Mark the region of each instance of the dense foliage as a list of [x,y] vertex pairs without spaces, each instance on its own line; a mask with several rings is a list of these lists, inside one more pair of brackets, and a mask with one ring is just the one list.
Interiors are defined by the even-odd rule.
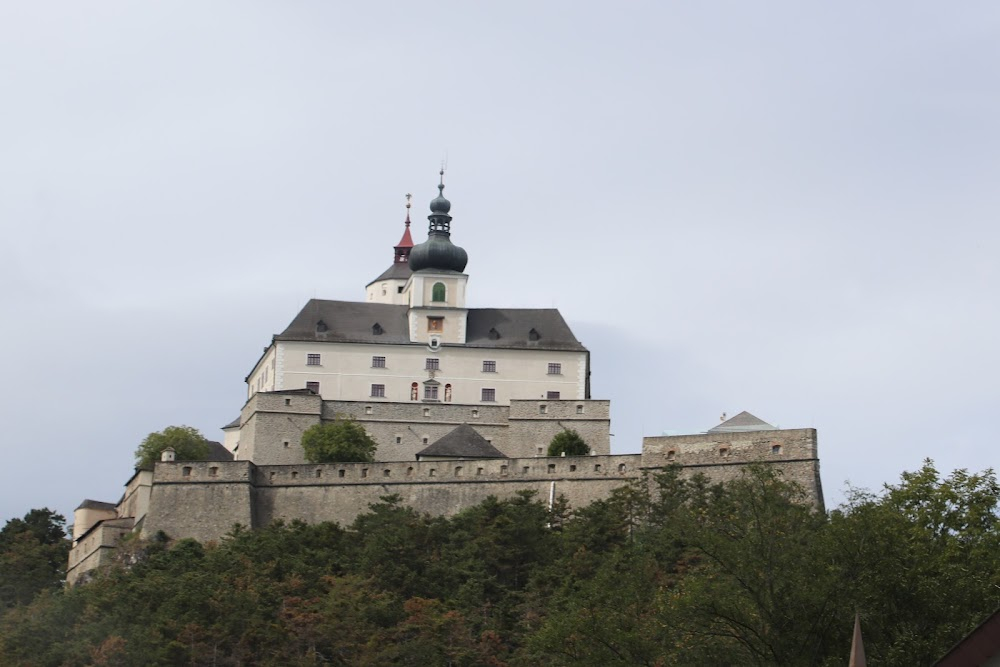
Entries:
[[47,589],[56,590],[61,586],[65,573],[69,548],[69,542],[64,531],[65,521],[63,516],[47,509],[32,510],[21,519],[10,519],[0,531],[0,611],[18,604],[26,604],[42,591]]
[[569,429],[565,429],[555,435],[550,442],[547,452],[547,456],[560,456],[564,454],[568,456],[577,456],[588,455],[590,452],[590,448],[576,430]]
[[929,463],[878,495],[853,490],[846,505],[826,516],[804,504],[801,492],[768,468],[755,468],[723,489],[698,478],[686,481],[673,469],[657,475],[653,484],[625,486],[606,499],[570,513],[562,501],[548,508],[527,492],[509,500],[490,499],[451,518],[421,516],[403,505],[397,496],[386,497],[349,526],[282,524],[252,531],[236,528],[218,544],[203,545],[190,540],[128,541],[119,551],[119,563],[99,571],[88,584],[62,592],[46,592],[0,617],[0,655],[4,664],[23,665],[574,665],[845,665],[855,610],[860,610],[870,664],[905,667],[930,664],[1000,604],[1000,533],[997,513],[1000,494],[993,472],[973,476],[960,470],[943,480]]
[[339,416],[335,420],[315,424],[304,431],[302,438],[302,445],[307,461],[314,463],[353,462],[368,462],[373,460],[377,444],[367,433],[363,427],[352,419]]
[[174,448],[176,461],[194,461],[207,459],[210,453],[208,441],[197,429],[187,426],[168,426],[160,432],[151,433],[144,439],[135,452],[136,468],[145,469],[151,469],[154,463],[159,460],[162,451],[170,447]]

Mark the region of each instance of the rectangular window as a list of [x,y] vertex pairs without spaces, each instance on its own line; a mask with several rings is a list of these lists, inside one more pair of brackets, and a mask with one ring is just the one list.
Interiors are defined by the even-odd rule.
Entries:
[[548,363],[548,375],[561,375],[561,363]]
[[494,402],[496,399],[496,392],[495,388],[483,388],[481,392],[481,400],[485,402]]
[[428,317],[427,320],[428,329],[427,327],[428,332],[439,332],[443,331],[443,325],[444,317]]
[[558,391],[547,391],[547,399],[552,400],[556,400],[560,399],[560,392]]
[[314,393],[319,394],[320,392],[320,382],[306,382],[306,388]]
[[425,370],[440,370],[439,359],[437,358],[426,358],[425,363]]
[[386,368],[386,357],[382,356],[373,356],[372,359],[372,364],[371,364],[373,368]]
[[385,384],[371,384],[371,397],[385,397]]
[[438,400],[438,395],[439,385],[424,385],[424,400]]
[[307,354],[307,365],[314,366],[319,366],[321,363],[321,354],[314,354],[310,353],[312,354]]
[[496,360],[484,360],[482,363],[482,372],[496,372]]

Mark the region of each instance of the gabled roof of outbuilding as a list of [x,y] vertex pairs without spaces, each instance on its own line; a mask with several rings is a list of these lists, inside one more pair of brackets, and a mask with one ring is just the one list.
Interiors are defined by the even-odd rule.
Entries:
[[446,457],[467,459],[482,458],[506,458],[506,455],[496,448],[472,427],[467,424],[462,424],[454,429],[444,436],[416,454],[417,457]]
[[[402,305],[311,299],[282,333],[273,338],[278,341],[346,342],[385,344],[410,344],[407,317],[408,306]],[[477,347],[527,349],[571,350],[582,351],[587,350],[575,337],[557,309],[468,309],[466,345]],[[373,333],[374,324],[380,325],[382,334]]]
[[766,430],[775,430],[776,427],[758,418],[747,411],[744,411],[708,430],[708,433],[731,432],[761,431]]
[[208,441],[209,448],[210,450],[208,456],[205,460],[210,461],[230,461],[234,460],[233,454],[220,443],[215,441]]

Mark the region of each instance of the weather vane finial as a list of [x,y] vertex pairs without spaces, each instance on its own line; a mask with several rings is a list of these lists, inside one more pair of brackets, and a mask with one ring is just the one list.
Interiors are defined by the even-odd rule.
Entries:
[[405,223],[408,227],[410,224],[410,213],[412,194],[408,192],[405,196],[406,200],[405,209],[406,207],[406,219]]

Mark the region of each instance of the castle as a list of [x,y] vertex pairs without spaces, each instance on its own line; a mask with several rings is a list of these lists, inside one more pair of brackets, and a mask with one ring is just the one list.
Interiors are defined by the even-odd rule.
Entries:
[[[366,302],[310,300],[282,333],[275,335],[246,378],[248,396],[238,418],[222,428],[224,436],[207,461],[175,461],[168,451],[152,470],[136,470],[117,504],[86,500],[76,509],[67,578],[71,584],[109,558],[121,536],[135,531],[146,537],[161,531],[174,538],[219,539],[238,524],[253,528],[278,520],[349,522],[383,495],[397,494],[417,511],[449,515],[492,496],[508,497],[527,489],[552,502],[558,494],[578,508],[672,463],[720,482],[738,476],[747,464],[760,461],[779,467],[786,478],[802,485],[815,505],[823,507],[815,429],[778,429],[745,412],[698,435],[644,437],[640,454],[610,454],[610,401],[590,398],[590,353],[575,337],[557,309],[475,309],[466,307],[467,251],[451,242],[451,204],[444,196],[443,170],[438,196],[431,201],[427,241],[414,245],[410,231],[409,196],[404,231],[389,268],[366,286]],[[309,426],[344,416],[355,419],[378,444],[375,463],[308,464],[301,445],[301,435]],[[562,430],[575,429],[591,448],[590,456],[545,457],[549,441]]]

